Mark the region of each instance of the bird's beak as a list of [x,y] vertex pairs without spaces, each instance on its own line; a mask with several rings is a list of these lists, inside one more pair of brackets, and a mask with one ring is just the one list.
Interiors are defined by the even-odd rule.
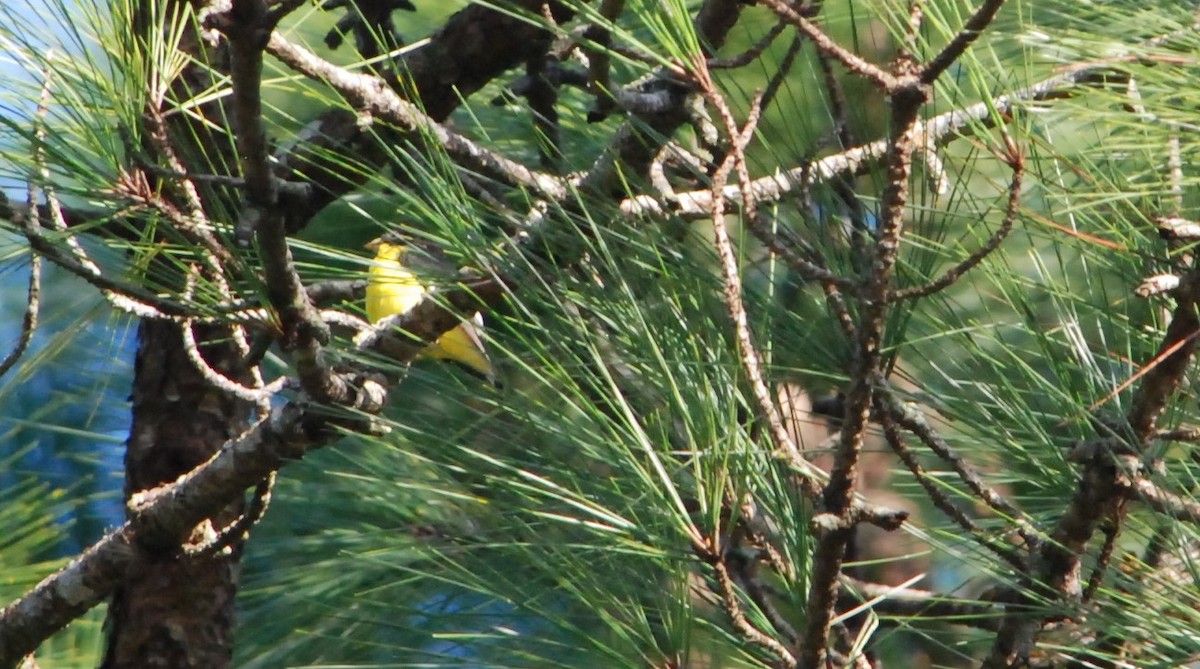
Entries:
[[372,251],[377,251],[383,242],[383,237],[379,237],[367,242],[363,247]]

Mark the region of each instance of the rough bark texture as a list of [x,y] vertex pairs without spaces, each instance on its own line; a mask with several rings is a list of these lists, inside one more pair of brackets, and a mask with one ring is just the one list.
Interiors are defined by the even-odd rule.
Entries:
[[[102,669],[221,669],[231,665],[235,592],[240,548],[204,557],[180,557],[177,552],[155,556],[146,568],[136,571],[115,593],[107,616],[108,644]],[[251,416],[251,407],[212,387],[187,358],[179,325],[166,321],[145,320],[140,324],[132,397],[132,425],[125,458],[125,497],[175,479],[209,458],[231,437],[245,429]],[[236,164],[228,142],[220,140],[202,125],[178,116],[165,128],[187,168],[205,172]],[[240,356],[229,342],[229,330],[196,328],[197,341],[212,368],[232,370]],[[211,85],[211,77],[200,67],[190,66],[174,84],[172,93],[182,100]],[[202,60],[222,59],[221,51],[209,49],[192,34],[179,47]],[[134,35],[142,40],[161,28],[148,8],[134,18]],[[242,504],[238,501],[210,520],[214,528],[222,528],[239,515]],[[201,192],[209,215],[215,215],[226,193],[204,188]],[[141,148],[158,161],[164,158],[149,139]],[[180,192],[164,191],[183,211],[187,209]],[[215,102],[198,111],[211,116],[221,114]],[[163,268],[169,277],[178,270]],[[202,155],[204,163],[190,159]],[[203,153],[196,150],[203,143]]]
[[[433,36],[429,45],[408,55],[402,65],[410,75],[427,114],[436,120],[443,120],[465,99],[507,70],[543,55],[553,39],[553,35],[526,20],[500,13],[483,6],[472,6],[458,13]],[[556,21],[567,21],[574,14],[559,3],[540,0],[521,0],[512,4],[526,11],[539,14],[543,5],[548,5]]]
[[[116,592],[109,614],[110,636],[103,668],[219,669],[230,665],[239,550],[207,557],[181,557],[174,553],[157,556]],[[194,368],[183,352],[179,326],[164,321],[144,321],[140,327],[132,406],[133,423],[126,453],[126,499],[133,493],[172,480],[207,459],[246,422],[251,408],[211,387]],[[228,524],[239,512],[240,503],[229,507],[213,521],[218,528]],[[231,357],[227,345],[207,347],[208,356]]]

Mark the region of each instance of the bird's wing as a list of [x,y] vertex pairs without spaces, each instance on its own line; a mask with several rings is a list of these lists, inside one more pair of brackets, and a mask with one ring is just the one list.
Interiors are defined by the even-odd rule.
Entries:
[[482,318],[481,314],[476,314],[472,319],[465,321],[454,329],[442,335],[435,345],[426,350],[434,357],[456,361],[491,381],[495,381],[495,369],[487,353],[481,334]]

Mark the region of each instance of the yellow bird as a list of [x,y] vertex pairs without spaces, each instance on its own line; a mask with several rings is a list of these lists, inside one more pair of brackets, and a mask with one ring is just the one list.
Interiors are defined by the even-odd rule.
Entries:
[[[366,309],[369,320],[374,324],[386,317],[407,312],[420,302],[426,289],[415,274],[406,268],[408,248],[398,237],[389,233],[369,242],[365,247],[376,252],[370,271],[366,291]],[[476,312],[472,319],[445,333],[433,344],[426,348],[421,355],[458,362],[490,381],[495,382],[495,370],[487,354],[479,333],[483,326],[482,315]]]

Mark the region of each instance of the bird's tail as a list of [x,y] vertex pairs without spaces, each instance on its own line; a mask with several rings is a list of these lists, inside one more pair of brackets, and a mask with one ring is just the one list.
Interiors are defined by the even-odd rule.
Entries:
[[495,368],[488,355],[475,320],[482,321],[478,314],[474,320],[465,322],[441,336],[434,345],[429,347],[425,352],[431,357],[458,362],[471,372],[483,378],[492,384],[497,385]]

